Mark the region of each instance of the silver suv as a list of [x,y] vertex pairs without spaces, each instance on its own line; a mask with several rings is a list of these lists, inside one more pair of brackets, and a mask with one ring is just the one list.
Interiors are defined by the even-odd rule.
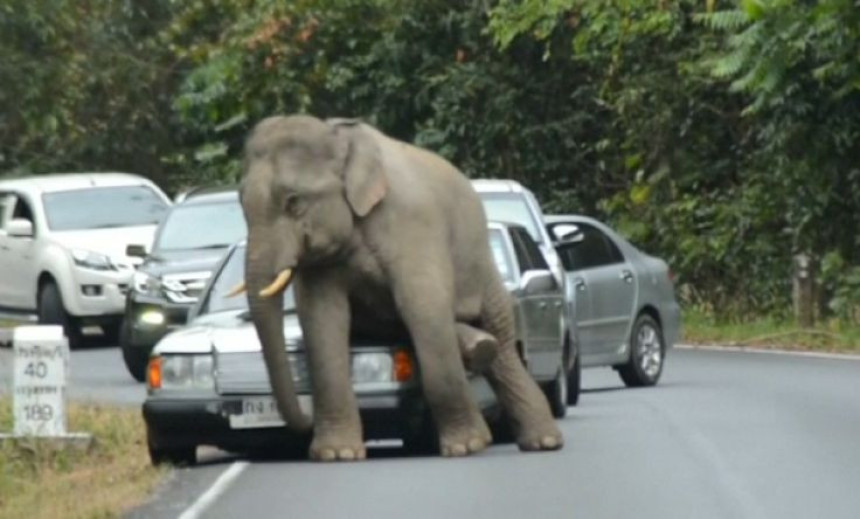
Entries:
[[[555,247],[555,241],[549,235],[543,213],[535,195],[527,188],[517,181],[506,179],[476,179],[471,181],[474,189],[481,198],[488,221],[511,223],[524,227],[542,252],[557,284],[565,294],[569,294],[567,277],[561,260]],[[570,368],[568,386],[568,401],[572,406],[578,402],[579,375],[580,371],[578,334],[575,325],[573,300],[566,296],[564,317],[569,336],[568,340],[573,344],[568,349],[574,353],[573,364]]]
[[140,176],[120,173],[94,173],[90,174],[55,174],[0,181],[0,309],[19,313],[36,313],[40,323],[61,324],[72,348],[83,342],[82,325],[97,324],[112,338],[118,333],[127,294],[136,265],[142,260],[126,255],[128,244],[151,244],[157,224],[170,206],[170,200],[154,183]]

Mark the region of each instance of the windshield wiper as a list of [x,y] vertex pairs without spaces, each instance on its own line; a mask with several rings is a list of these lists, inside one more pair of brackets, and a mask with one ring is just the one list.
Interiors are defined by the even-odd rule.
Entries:
[[231,245],[229,244],[213,244],[209,245],[204,245],[195,247],[191,247],[186,250],[203,250],[216,249],[227,248]]

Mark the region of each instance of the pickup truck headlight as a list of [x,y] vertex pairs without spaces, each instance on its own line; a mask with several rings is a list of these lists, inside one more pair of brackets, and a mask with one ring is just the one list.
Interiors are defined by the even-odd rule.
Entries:
[[173,354],[154,357],[150,359],[147,379],[150,389],[214,389],[213,364],[213,357],[209,354],[199,355]]
[[139,271],[135,271],[133,275],[133,287],[136,292],[146,296],[156,297],[159,295],[161,287],[160,279],[145,272]]
[[72,249],[71,254],[75,265],[84,268],[101,271],[116,270],[116,267],[107,255],[91,251],[76,249]]

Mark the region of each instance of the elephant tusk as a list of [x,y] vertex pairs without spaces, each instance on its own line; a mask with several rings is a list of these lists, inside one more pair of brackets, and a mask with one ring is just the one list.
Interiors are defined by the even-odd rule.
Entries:
[[286,269],[279,273],[275,280],[271,284],[264,288],[259,292],[259,296],[267,298],[280,293],[286,288],[292,276],[292,269]]
[[228,298],[234,297],[243,293],[247,291],[246,282],[242,281],[229,290],[229,292],[223,297]]

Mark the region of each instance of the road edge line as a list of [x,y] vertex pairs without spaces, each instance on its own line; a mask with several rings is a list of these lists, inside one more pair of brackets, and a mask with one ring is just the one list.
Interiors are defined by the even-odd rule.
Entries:
[[731,352],[752,353],[756,353],[814,358],[836,360],[841,360],[860,361],[860,355],[852,354],[830,353],[793,350],[773,349],[752,347],[736,346],[711,345],[707,344],[675,344],[674,348],[689,350],[724,351]]
[[246,461],[235,462],[218,477],[214,483],[188,508],[177,519],[198,519],[229,487],[241,474],[245,470],[250,463]]

